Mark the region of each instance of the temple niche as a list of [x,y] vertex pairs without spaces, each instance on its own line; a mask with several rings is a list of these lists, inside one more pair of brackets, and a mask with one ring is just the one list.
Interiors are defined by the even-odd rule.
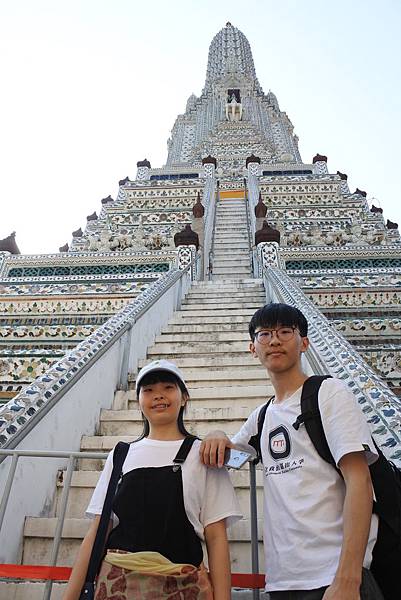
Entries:
[[242,120],[242,112],[243,108],[241,103],[240,90],[238,89],[229,89],[227,95],[227,100],[225,108],[226,114],[226,120],[233,122],[238,122]]

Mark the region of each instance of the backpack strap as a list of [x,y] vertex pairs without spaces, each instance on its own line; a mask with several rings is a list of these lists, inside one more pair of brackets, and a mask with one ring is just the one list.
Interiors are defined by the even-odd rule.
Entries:
[[184,439],[174,459],[173,458],[173,463],[177,465],[182,465],[185,461],[190,451],[195,440],[200,439],[195,436],[188,436],[184,438]]
[[329,448],[325,434],[319,409],[318,396],[319,390],[323,381],[331,377],[328,375],[315,375],[310,377],[305,381],[302,389],[301,402],[301,413],[293,424],[293,426],[297,431],[301,425],[304,424],[307,432],[317,452],[321,458],[333,466],[338,470],[334,459]]
[[261,446],[261,436],[265,419],[266,412],[268,407],[275,397],[273,395],[260,409],[258,415],[257,433],[251,437],[248,443],[256,450],[257,454],[256,458],[253,460],[253,464],[257,464],[262,461]]

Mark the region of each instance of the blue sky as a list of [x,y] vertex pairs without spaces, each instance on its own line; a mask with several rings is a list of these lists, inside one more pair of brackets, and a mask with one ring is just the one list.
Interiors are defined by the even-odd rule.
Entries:
[[401,223],[401,185],[399,176],[400,110],[401,5],[398,0],[366,1],[264,0],[245,3],[234,0],[229,2],[155,1],[147,4],[134,0],[4,1],[0,1],[0,72],[2,91],[0,98],[0,239],[16,229],[19,248],[24,253],[52,252],[71,239],[71,231],[85,226],[87,215],[100,210],[100,200],[107,195],[117,196],[119,178],[135,177],[137,161],[147,157],[155,168],[164,164],[166,157],[166,143],[177,114],[184,111],[187,98],[193,92],[199,96],[204,83],[209,43],[228,20],[246,35],[252,47],[257,76],[265,92],[272,89],[295,126],[303,159],[308,163],[317,152],[327,154],[330,173],[339,170],[348,174],[350,187],[366,190],[370,199],[383,208],[385,218]]

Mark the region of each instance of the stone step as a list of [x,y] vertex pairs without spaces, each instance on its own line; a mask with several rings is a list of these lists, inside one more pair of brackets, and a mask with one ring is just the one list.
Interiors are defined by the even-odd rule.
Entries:
[[[226,273],[220,274],[212,273],[211,276],[212,280],[215,281],[220,281],[220,280],[225,278],[226,277]],[[231,275],[233,279],[237,278],[239,280],[243,279],[244,273],[240,273],[236,274],[234,273]]]
[[244,304],[247,299],[249,299],[249,303],[256,305],[258,299],[262,297],[261,294],[258,294],[259,298],[255,298],[255,294],[250,294],[244,295],[240,294],[237,296],[226,295],[225,297],[220,297],[206,296],[206,295],[191,297],[193,296],[187,296],[181,305],[182,307],[186,306],[203,304],[204,305],[216,305],[217,307],[221,306],[222,302],[228,303],[230,300],[234,301],[237,297],[238,302]]
[[231,230],[230,231],[226,231],[216,232],[214,236],[214,240],[217,244],[218,241],[225,242],[223,241],[232,242],[242,242],[248,240],[248,236],[246,232],[235,232]]
[[[231,353],[228,357],[223,354],[216,354],[208,356],[199,356],[195,354],[187,356],[178,356],[173,360],[179,368],[194,368],[194,367],[208,370],[213,369],[219,370],[232,366],[238,367],[237,366],[246,368],[251,367],[255,368],[258,364],[249,351],[235,354]],[[139,361],[139,369],[151,360],[157,359],[157,355]]]
[[[214,305],[200,303],[189,303],[181,305],[181,313],[192,311],[201,311],[203,310],[208,311],[212,310],[215,311],[216,316],[225,312],[227,314],[252,314],[261,306],[256,302],[229,302],[225,301],[218,304]],[[215,306],[215,308],[211,307]]]
[[[0,581],[0,600],[43,600],[46,583],[35,581],[11,580],[9,581]],[[53,582],[50,600],[62,600],[62,597],[67,585],[67,582]]]
[[[183,305],[188,308],[194,303],[198,305],[207,300],[209,301],[204,303],[205,309],[209,310],[214,307],[217,309],[223,303],[225,304],[238,302],[245,303],[251,303],[260,306],[260,303],[264,303],[266,299],[265,293],[259,291],[239,293],[238,295],[224,294],[220,295],[220,302],[216,302],[216,297],[207,293],[203,294],[196,294],[186,297],[187,304]],[[169,324],[177,321],[182,317],[178,315],[186,316],[187,310],[180,311],[179,310],[173,317],[169,322]],[[218,312],[217,316],[219,316]]]
[[[203,324],[233,324],[234,326],[237,324],[244,324],[248,325],[251,316],[255,311],[250,310],[247,314],[232,315],[231,313],[227,315],[223,313],[216,316],[215,311],[211,310],[207,310],[208,314],[195,316],[190,314],[190,311],[186,311],[175,315],[169,322],[171,326],[179,325],[188,328],[192,325],[197,326]],[[260,307],[265,302],[261,301]]]
[[[213,248],[219,244],[229,243],[231,247],[236,243],[249,243],[249,239],[247,235],[239,232],[235,233],[233,232],[227,231],[225,232],[220,232],[215,234],[213,241]],[[238,252],[242,249],[237,249]]]
[[244,252],[232,252],[229,254],[223,252],[219,253],[215,253],[213,263],[215,266],[217,263],[222,266],[229,266],[237,264],[239,266],[246,265],[250,263],[250,257],[249,252],[245,250]]
[[227,268],[218,267],[215,269],[213,269],[212,275],[216,276],[217,275],[222,276],[226,276],[229,272],[232,276],[236,275],[240,278],[247,274],[250,274],[250,268],[240,267],[239,267],[235,269],[236,270]]
[[[67,518],[82,518],[86,511],[101,471],[80,470],[73,473],[67,507]],[[250,514],[249,483],[249,471],[244,467],[239,471],[229,471],[232,479],[244,518],[249,518]],[[262,515],[263,505],[262,471],[257,469],[257,486],[258,513]],[[63,481],[64,472],[60,472],[57,487],[57,491],[55,515],[59,514],[62,493],[64,488]],[[242,477],[235,477],[238,475]]]
[[217,207],[216,211],[216,215],[219,221],[221,221],[225,218],[231,219],[236,218],[242,219],[246,219],[246,212],[245,207]]
[[[57,523],[57,518],[35,517],[27,517],[24,528],[24,536],[28,538],[44,538],[51,541],[54,536]],[[89,518],[66,518],[62,533],[62,539],[74,539],[81,540],[84,536],[89,528],[91,521]],[[228,529],[228,536],[230,540],[241,541],[250,541],[250,523],[249,519],[242,519]],[[24,564],[47,564],[42,562],[43,555],[36,561],[32,563],[27,562],[28,555],[24,555]],[[261,532],[262,524],[261,519],[258,519],[258,527]],[[258,538],[261,539],[260,533]],[[58,562],[59,565],[63,563]]]
[[238,332],[242,331],[248,333],[248,326],[246,321],[242,323],[234,323],[230,322],[226,323],[210,324],[191,324],[191,325],[183,323],[179,324],[170,324],[162,330],[162,334],[173,334],[181,332],[186,333],[190,332],[193,333],[220,332]]
[[[24,564],[40,564],[45,565],[49,564],[51,553],[51,545],[56,525],[56,519],[28,518],[25,527],[26,534],[24,548]],[[250,519],[243,519],[228,529],[228,537],[230,544],[230,549],[232,572],[251,572],[250,539]],[[90,519],[74,519],[68,518],[66,522],[62,537],[57,566],[71,566],[84,536],[90,525]],[[261,540],[262,522],[259,518],[258,523],[260,564],[263,565],[263,550]],[[27,596],[19,596],[17,600],[26,600]],[[33,599],[29,595],[29,600]]]
[[239,282],[235,281],[235,283],[231,278],[227,278],[223,281],[217,284],[213,282],[207,281],[200,281],[194,282],[193,287],[212,287],[218,286],[219,288],[227,286],[234,284],[235,286],[239,286],[241,287],[246,286],[263,285],[263,280],[258,278],[251,278],[247,277],[249,278],[245,278]]
[[215,240],[219,237],[223,236],[226,237],[228,236],[234,239],[238,237],[242,237],[248,239],[248,234],[247,230],[246,223],[239,221],[232,221],[230,222],[226,221],[221,223],[216,228],[214,232],[214,238]]
[[238,242],[226,242],[223,238],[221,241],[215,240],[213,248],[215,253],[220,252],[224,252],[228,250],[230,251],[237,250],[245,250],[249,251],[249,244],[247,240],[242,241]]
[[226,332],[209,332],[197,333],[188,332],[184,333],[183,332],[171,333],[163,333],[155,338],[155,343],[181,343],[192,342],[196,343],[201,342],[215,343],[219,342],[234,341],[248,342],[248,337],[246,332],[238,332],[234,331]]
[[200,341],[188,342],[184,345],[177,343],[166,342],[168,343],[160,342],[152,345],[148,351],[148,356],[153,359],[155,355],[159,356],[163,355],[165,356],[169,354],[174,357],[182,355],[199,354],[219,354],[226,353],[230,354],[237,353],[249,353],[249,342],[244,340],[245,341],[235,341],[231,342],[227,341],[215,344],[211,341]]
[[215,386],[219,384],[223,384],[226,381],[233,385],[237,386],[239,381],[241,385],[262,385],[266,382],[267,386],[266,371],[261,365],[256,369],[256,363],[254,368],[248,367],[242,371],[232,370],[228,364],[227,367],[221,366],[217,368],[207,371],[203,368],[185,367],[181,367],[190,391],[195,387],[199,387],[211,385]]
[[265,297],[265,293],[263,289],[259,289],[246,288],[240,291],[234,291],[229,292],[224,290],[217,294],[214,293],[206,288],[205,290],[198,289],[194,290],[186,296],[186,300],[189,299],[200,299],[207,298],[224,300],[226,301],[235,298],[242,299],[263,298]]

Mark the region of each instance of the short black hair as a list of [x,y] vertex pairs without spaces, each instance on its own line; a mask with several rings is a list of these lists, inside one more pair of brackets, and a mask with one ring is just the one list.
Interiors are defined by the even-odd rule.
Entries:
[[[181,391],[186,400],[189,401],[189,393],[184,383],[173,373],[160,369],[162,370],[152,371],[143,377],[136,388],[137,399],[139,399],[139,395],[141,387],[158,383],[174,383]],[[184,415],[186,407],[186,403],[180,409],[177,420],[178,430],[186,437],[193,435],[186,428],[184,422]],[[142,413],[143,425],[143,430],[140,436],[136,441],[138,441],[148,436],[150,431],[149,422]]]
[[302,337],[306,337],[308,330],[308,324],[306,319],[302,312],[297,308],[283,303],[270,303],[258,309],[253,315],[249,324],[249,333],[253,342],[255,338],[255,333],[258,328],[272,328],[278,325],[285,326],[294,327],[298,329]]

